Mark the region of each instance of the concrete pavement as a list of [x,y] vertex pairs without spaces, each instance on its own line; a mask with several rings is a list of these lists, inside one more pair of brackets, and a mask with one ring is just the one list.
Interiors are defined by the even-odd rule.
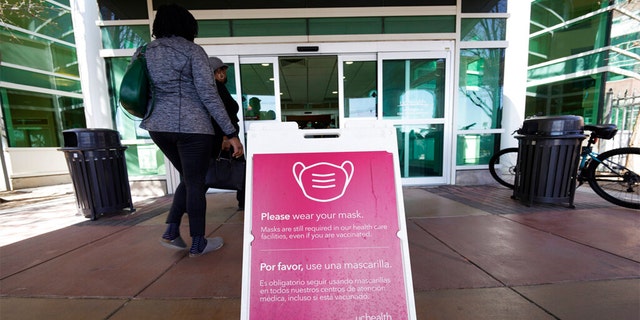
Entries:
[[[580,187],[575,200],[576,210],[557,205],[537,205],[527,207],[509,198],[510,190],[493,186],[447,186],[403,189],[415,299],[418,319],[640,319],[640,212],[611,205],[595,195],[586,187]],[[208,194],[207,231],[213,236],[223,236],[227,242],[221,250],[196,258],[189,258],[185,253],[169,251],[157,243],[164,228],[164,219],[171,201],[170,197],[135,199],[136,213],[114,213],[92,222],[67,211],[67,226],[7,242],[0,247],[0,319],[238,319],[240,314],[242,243],[244,211],[237,211],[234,193]],[[66,193],[53,199],[50,208],[25,206],[19,212],[0,204],[0,226],[4,235],[8,228],[28,228],[45,220],[41,218],[22,226],[5,226],[7,220],[1,220],[9,209],[26,217],[31,214],[46,215],[48,210],[73,207],[72,194]],[[188,234],[186,219],[182,234]]]

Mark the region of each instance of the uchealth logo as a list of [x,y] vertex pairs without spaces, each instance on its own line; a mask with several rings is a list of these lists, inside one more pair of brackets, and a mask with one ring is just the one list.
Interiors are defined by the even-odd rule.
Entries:
[[319,202],[328,202],[336,200],[343,196],[352,177],[354,169],[353,163],[349,161],[344,161],[340,166],[326,162],[321,162],[306,166],[301,162],[296,162],[293,166],[293,174],[298,184],[307,198]]

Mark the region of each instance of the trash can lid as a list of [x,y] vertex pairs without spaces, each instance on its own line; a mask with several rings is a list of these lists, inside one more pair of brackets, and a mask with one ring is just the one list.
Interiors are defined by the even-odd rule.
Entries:
[[518,134],[527,135],[549,136],[553,136],[577,134],[583,134],[584,122],[582,116],[568,115],[562,116],[546,116],[534,117],[524,120],[522,127],[517,132]]
[[64,148],[91,148],[98,149],[122,147],[120,139],[119,132],[111,129],[95,128],[76,128],[63,131]]

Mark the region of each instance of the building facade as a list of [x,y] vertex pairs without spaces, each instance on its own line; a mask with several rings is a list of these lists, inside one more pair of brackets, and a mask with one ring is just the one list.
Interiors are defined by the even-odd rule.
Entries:
[[[300,128],[343,128],[351,123],[374,120],[395,126],[397,134],[402,178],[405,185],[453,184],[476,184],[491,181],[486,169],[489,158],[496,150],[516,143],[510,133],[519,127],[526,113],[560,114],[578,112],[591,122],[603,107],[592,101],[573,108],[556,109],[550,101],[558,100],[552,87],[559,81],[571,81],[578,78],[553,78],[555,64],[581,58],[589,63],[592,55],[627,50],[636,63],[629,66],[627,61],[615,66],[617,73],[607,69],[604,80],[638,78],[638,55],[632,40],[637,40],[638,12],[634,1],[614,1],[610,5],[588,6],[600,15],[614,14],[608,21],[595,24],[604,29],[607,24],[637,24],[633,32],[615,37],[620,44],[581,50],[566,60],[558,60],[567,50],[558,48],[553,36],[570,27],[573,19],[590,13],[569,13],[573,7],[551,8],[544,0],[524,4],[514,1],[435,0],[427,2],[414,0],[394,1],[341,2],[308,0],[284,2],[252,1],[216,2],[185,0],[176,2],[189,9],[200,23],[196,42],[230,66],[228,88],[242,107],[243,133],[258,121],[296,121]],[[2,159],[6,189],[55,182],[68,176],[62,152],[62,130],[80,127],[117,129],[127,147],[126,158],[131,182],[170,193],[178,177],[144,131],[138,128],[139,121],[122,110],[117,99],[120,80],[135,49],[150,41],[154,10],[163,0],[41,1],[39,11],[46,14],[9,17],[3,13],[0,85],[4,131]],[[561,20],[569,24],[559,27],[539,12],[556,10],[568,15]],[[528,40],[530,11],[532,27],[531,48]],[[612,38],[606,32],[595,37]],[[576,1],[561,1],[578,7]],[[20,8],[24,13],[35,8]],[[602,89],[588,88],[589,93]]]
[[565,115],[569,114],[583,116],[586,123],[616,123],[620,131],[617,138],[619,146],[633,144],[629,140],[636,125],[640,108],[640,1],[560,1],[538,0],[532,2],[526,116],[541,114]]

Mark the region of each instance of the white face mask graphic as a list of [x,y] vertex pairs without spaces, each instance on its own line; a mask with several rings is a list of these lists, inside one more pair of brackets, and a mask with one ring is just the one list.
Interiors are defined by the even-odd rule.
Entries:
[[328,202],[336,200],[343,196],[352,177],[354,169],[353,163],[349,161],[345,161],[339,166],[331,163],[321,162],[306,166],[301,162],[296,162],[293,166],[293,175],[304,194],[308,199],[319,202]]

